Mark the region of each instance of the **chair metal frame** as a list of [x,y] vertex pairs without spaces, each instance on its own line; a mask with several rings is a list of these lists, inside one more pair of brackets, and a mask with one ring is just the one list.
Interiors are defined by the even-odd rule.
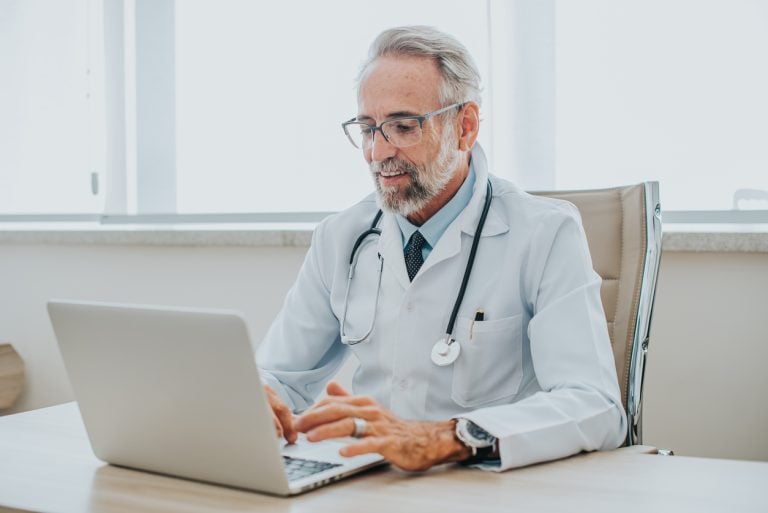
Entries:
[[642,445],[642,397],[651,323],[662,248],[662,231],[661,210],[659,196],[659,183],[655,181],[643,183],[645,191],[646,247],[638,304],[638,312],[633,339],[627,393],[627,412],[628,428],[627,445]]

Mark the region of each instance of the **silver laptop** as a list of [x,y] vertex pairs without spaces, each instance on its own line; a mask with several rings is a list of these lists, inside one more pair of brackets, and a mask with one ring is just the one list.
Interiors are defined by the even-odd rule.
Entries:
[[349,458],[339,456],[338,451],[349,439],[311,443],[303,439],[293,446],[277,438],[270,409],[262,386],[245,322],[234,312],[51,300],[48,310],[64,361],[94,453],[99,458],[112,464],[280,495],[293,495],[324,485],[383,462],[379,454]]

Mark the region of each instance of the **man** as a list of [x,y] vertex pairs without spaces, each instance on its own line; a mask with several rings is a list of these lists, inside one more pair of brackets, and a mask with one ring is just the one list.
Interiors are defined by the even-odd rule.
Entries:
[[[497,471],[591,450],[617,448],[624,440],[626,425],[600,295],[600,278],[593,270],[577,209],[568,203],[530,196],[506,181],[489,175],[485,156],[476,141],[479,128],[479,73],[465,48],[453,38],[429,27],[402,27],[385,31],[374,41],[358,82],[358,115],[344,125],[344,131],[369,164],[377,193],[319,224],[298,278],[260,348],[260,362],[278,433],[293,442],[301,431],[312,441],[354,435],[361,439],[341,451],[346,456],[376,452],[400,468],[419,471],[444,462],[461,461]],[[351,394],[335,383],[327,384],[327,398],[312,404],[345,359],[351,355],[359,361]],[[348,282],[351,252],[360,235],[370,229],[380,208],[384,215],[375,223],[382,232],[364,237],[355,252],[354,276]],[[465,292],[458,292],[469,269]],[[477,240],[475,258],[469,256]]]

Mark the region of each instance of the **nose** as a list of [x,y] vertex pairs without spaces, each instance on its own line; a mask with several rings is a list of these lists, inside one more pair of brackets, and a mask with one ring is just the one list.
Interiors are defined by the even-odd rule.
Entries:
[[395,155],[398,149],[390,143],[379,130],[374,135],[373,139],[368,149],[370,159],[368,160],[379,162],[383,161]]

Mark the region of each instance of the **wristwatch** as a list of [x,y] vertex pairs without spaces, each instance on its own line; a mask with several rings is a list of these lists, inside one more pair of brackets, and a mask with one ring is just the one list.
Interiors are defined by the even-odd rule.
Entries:
[[458,418],[455,427],[456,437],[467,447],[471,450],[472,456],[461,463],[473,463],[493,459],[498,459],[498,443],[497,438],[487,432],[469,420],[464,418]]

